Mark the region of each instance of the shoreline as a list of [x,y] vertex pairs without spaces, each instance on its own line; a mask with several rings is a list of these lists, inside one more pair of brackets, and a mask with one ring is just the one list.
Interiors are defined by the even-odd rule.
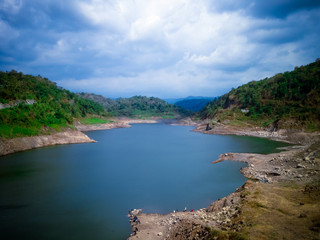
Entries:
[[97,141],[89,138],[85,133],[89,131],[104,130],[114,129],[121,128],[127,128],[132,126],[129,124],[150,124],[161,123],[173,125],[179,125],[194,126],[197,124],[189,118],[185,119],[163,119],[158,117],[154,117],[149,119],[114,118],[112,122],[101,124],[87,124],[89,125],[81,124],[79,120],[75,124],[76,130],[67,129],[68,130],[47,135],[43,135],[24,137],[11,138],[11,139],[0,138],[0,157],[6,155],[29,150],[39,148],[56,145],[68,144],[87,143],[93,143]]
[[[90,131],[129,127],[131,123],[163,123],[173,125],[181,125],[196,126],[192,131],[208,134],[230,135],[262,137],[277,141],[287,142],[300,145],[288,147],[285,151],[266,155],[242,153],[226,153],[219,155],[218,159],[211,163],[216,164],[224,160],[246,162],[248,166],[240,170],[247,179],[245,184],[229,195],[212,203],[208,207],[190,212],[179,212],[162,215],[154,213],[143,214],[141,209],[135,211],[140,222],[138,225],[131,221],[132,232],[137,234],[129,236],[130,239],[206,239],[211,233],[211,229],[228,234],[232,231],[238,232],[249,231],[255,223],[250,222],[243,217],[245,211],[248,207],[246,202],[256,200],[256,196],[252,197],[248,192],[262,191],[261,186],[271,191],[282,187],[280,183],[300,185],[319,178],[320,170],[320,146],[315,150],[310,150],[312,144],[320,142],[320,133],[307,133],[300,131],[293,131],[281,130],[274,132],[256,128],[243,128],[219,125],[207,131],[204,124],[196,124],[191,120],[178,120],[151,119],[147,120],[137,119],[117,119],[117,121],[104,124],[90,125],[76,124],[77,130],[69,130],[50,135],[18,138],[12,139],[0,139],[0,156],[41,147],[63,144],[83,143],[96,142],[82,132]],[[318,200],[312,204],[319,208]],[[245,214],[253,214],[255,210]],[[300,190],[294,194],[300,193],[304,189]],[[308,215],[313,215],[311,211]],[[301,155],[305,157],[296,157]]]
[[83,143],[93,143],[97,141],[91,139],[85,134],[80,131],[74,130],[68,130],[63,132],[59,132],[49,135],[41,135],[37,136],[23,137],[8,139],[0,139],[0,157],[6,155],[29,150],[39,148],[56,145],[70,144]]
[[0,138],[0,157],[6,155],[29,150],[45,147],[57,145],[71,144],[88,143],[92,143],[97,142],[89,137],[83,132],[99,130],[104,130],[120,128],[124,128],[131,127],[130,124],[135,123],[157,123],[160,121],[156,119],[145,120],[141,119],[130,119],[124,118],[122,119],[117,119],[113,122],[108,123],[104,124],[99,124],[85,125],[78,122],[75,124],[76,130],[67,129],[66,131],[54,133],[49,135],[43,135],[24,137],[20,137],[8,139]]
[[[212,228],[221,235],[227,236],[240,232],[249,231],[253,223],[249,222],[246,226],[242,211],[247,208],[246,201],[253,200],[246,194],[266,184],[272,188],[276,189],[279,183],[309,182],[313,179],[319,178],[320,168],[320,161],[315,161],[311,156],[313,152],[309,153],[311,145],[319,141],[319,133],[310,133],[281,130],[277,132],[270,132],[259,129],[239,129],[221,125],[207,131],[205,125],[197,125],[193,131],[207,134],[230,135],[262,137],[274,140],[301,145],[288,147],[280,153],[263,154],[243,153],[226,153],[219,155],[218,160],[211,162],[214,164],[224,161],[239,161],[247,163],[247,167],[241,169],[242,174],[248,179],[245,184],[240,187],[234,192],[223,198],[215,201],[205,208],[190,212],[175,212],[162,215],[154,213],[142,213],[142,209],[133,210],[140,223],[138,224],[130,219],[131,226],[133,234],[128,238],[129,240],[142,239],[206,239],[213,234]],[[301,154],[306,155],[305,162],[295,156]]]

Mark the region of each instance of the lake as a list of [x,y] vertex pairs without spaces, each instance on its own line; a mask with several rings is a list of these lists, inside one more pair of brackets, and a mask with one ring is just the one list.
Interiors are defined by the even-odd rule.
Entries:
[[210,135],[192,132],[193,127],[158,124],[136,124],[131,128],[127,128],[88,132],[89,137],[99,142],[93,143],[55,146],[8,155],[0,158],[0,239],[126,239],[131,232],[127,214],[130,209],[141,208],[146,212],[168,213],[176,209],[181,210],[185,207],[189,210],[207,207],[214,201],[227,195],[243,184],[246,180],[239,170],[245,163],[227,161],[216,164],[209,163],[218,159],[219,154],[227,152],[242,152],[269,153],[286,144],[259,138],[249,137]]

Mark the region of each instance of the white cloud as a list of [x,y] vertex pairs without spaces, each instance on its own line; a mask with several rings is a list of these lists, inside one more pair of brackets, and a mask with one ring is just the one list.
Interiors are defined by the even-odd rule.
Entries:
[[[105,92],[113,96],[127,94],[140,94],[161,96],[166,95],[220,95],[227,89],[252,80],[258,80],[278,72],[290,70],[296,65],[306,64],[318,58],[320,37],[316,29],[320,27],[318,19],[320,12],[318,8],[308,10],[288,12],[285,17],[275,18],[279,13],[271,14],[269,7],[268,18],[258,18],[256,13],[264,11],[253,1],[236,3],[206,0],[193,1],[189,0],[116,0],[112,1],[98,0],[74,0],[65,5],[75,7],[66,13],[61,0],[58,7],[48,1],[39,5],[42,9],[46,6],[56,6],[57,14],[49,8],[43,9],[41,19],[46,19],[46,24],[42,25],[37,21],[23,22],[27,17],[23,15],[25,6],[35,10],[39,0],[27,1],[5,1],[1,9],[8,14],[12,11],[21,11],[21,18],[15,21],[11,15],[0,22],[0,36],[11,36],[11,40],[5,37],[0,46],[9,53],[13,52],[26,42],[35,48],[24,48],[26,54],[36,53],[32,61],[23,62],[23,67],[41,69],[45,66],[50,80],[50,68],[62,70],[58,74],[53,69],[54,80],[62,83],[65,88],[76,89]],[[72,27],[55,28],[56,17],[69,12],[73,17],[65,17]],[[26,30],[16,27],[17,24],[35,24],[34,28]],[[75,18],[82,20],[80,25],[74,23]],[[69,70],[61,69],[60,65],[67,65]],[[5,43],[14,46],[10,50]],[[20,51],[15,58],[19,58]]]

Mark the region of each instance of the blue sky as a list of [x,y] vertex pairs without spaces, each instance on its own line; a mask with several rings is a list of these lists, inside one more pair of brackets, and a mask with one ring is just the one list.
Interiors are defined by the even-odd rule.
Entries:
[[320,57],[320,0],[232,0],[113,0],[0,0],[0,70],[7,71],[13,69],[28,74],[43,76],[74,92],[91,92],[110,97],[129,97],[135,95],[154,96],[164,98],[195,96],[219,96],[236,87],[252,80],[259,80],[277,73],[291,70],[296,66],[307,64]]

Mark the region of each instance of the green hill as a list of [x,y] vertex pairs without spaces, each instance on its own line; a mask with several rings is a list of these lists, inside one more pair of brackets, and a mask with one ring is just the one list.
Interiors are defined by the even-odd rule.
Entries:
[[154,117],[173,118],[179,115],[184,115],[188,114],[188,111],[184,110],[179,107],[175,106],[155,97],[136,96],[129,98],[125,98],[111,99],[103,97],[103,96],[90,93],[80,93],[77,95],[83,98],[92,100],[102,105],[105,109],[107,111],[111,113],[115,116],[138,117],[143,118]]
[[202,110],[207,104],[213,100],[215,99],[213,98],[195,98],[193,99],[186,99],[178,101],[175,103],[174,103],[175,105],[187,110],[189,110],[193,112],[197,112]]
[[12,137],[33,135],[37,135],[43,133],[48,133],[68,127],[72,127],[74,118],[82,118],[90,115],[109,116],[102,106],[92,101],[81,98],[67,90],[57,87],[56,83],[52,82],[47,79],[40,76],[24,75],[13,70],[10,72],[0,72],[0,137]]
[[214,119],[218,121],[223,121],[230,124],[240,124],[245,121],[254,125],[267,126],[271,126],[283,128],[304,128],[311,131],[320,129],[320,61],[318,58],[317,61],[305,66],[297,67],[291,72],[280,73],[272,77],[257,81],[253,81],[241,86],[218,98],[205,107],[200,114],[203,119]]

